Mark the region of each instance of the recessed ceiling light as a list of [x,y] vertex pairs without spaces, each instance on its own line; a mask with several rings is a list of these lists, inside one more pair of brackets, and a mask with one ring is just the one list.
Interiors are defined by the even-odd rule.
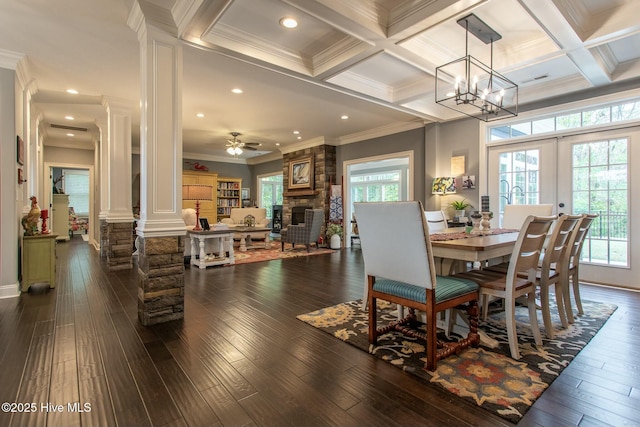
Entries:
[[277,143],[274,145],[279,146],[280,146],[280,143]]
[[66,120],[73,120],[76,118],[72,117],[74,116],[68,115],[64,117]]
[[295,18],[291,17],[284,17],[279,20],[281,26],[286,27],[284,28],[292,29],[297,27],[298,23]]
[[342,115],[341,118],[342,120],[346,120],[350,118],[349,117],[348,115]]
[[195,115],[199,118],[202,118],[206,116],[202,113],[198,113]]
[[66,91],[67,93],[77,95],[79,92],[77,90],[73,89],[67,89]]
[[298,135],[300,132],[296,130],[297,131],[293,131],[293,134]]
[[300,140],[303,138],[300,136],[298,136],[297,139]]
[[74,137],[75,135],[72,133],[67,133],[66,136],[70,137]]
[[236,94],[240,94],[243,93],[243,90],[239,88],[235,88],[231,90],[232,92]]

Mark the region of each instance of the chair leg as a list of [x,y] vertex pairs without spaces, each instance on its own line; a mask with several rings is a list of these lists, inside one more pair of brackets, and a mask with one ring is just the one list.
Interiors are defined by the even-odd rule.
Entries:
[[377,327],[376,310],[377,312],[376,300],[375,298],[369,300],[369,343],[373,345],[377,345]]
[[511,356],[513,359],[517,360],[521,358],[519,351],[517,338],[515,316],[515,302],[511,301],[507,302],[505,300],[506,305],[505,310],[505,320]]
[[368,306],[368,281],[365,277],[364,286],[363,296],[362,309],[365,310],[366,310]]
[[285,243],[283,239],[281,242],[281,251],[284,251],[284,245]]
[[553,324],[551,318],[549,304],[549,285],[544,281],[540,281],[540,289],[541,309],[543,316],[544,327],[546,332],[546,336],[550,339],[554,339],[554,333]]
[[452,308],[445,311],[445,322],[446,328],[445,333],[447,337],[450,337],[450,333],[454,330],[456,322],[457,322],[457,313],[458,315],[457,309],[453,308]]
[[542,344],[542,339],[537,319],[537,309],[535,299],[535,289],[527,294],[527,303],[529,310],[529,318],[532,331],[536,345],[541,346]]
[[573,292],[578,312],[578,314],[582,315],[584,314],[583,307],[582,307],[580,294],[579,287],[579,280],[578,276],[579,276],[578,270],[576,267],[573,283]]
[[556,301],[558,312],[563,328],[568,328],[568,324],[564,299],[564,287],[568,286],[568,279],[565,275],[561,275],[560,280],[555,283],[555,291]]
[[485,321],[487,320],[488,312],[489,299],[489,295],[485,294],[482,294],[482,312],[483,320]]
[[[437,316],[432,304],[433,300],[430,301],[430,297],[428,294],[427,299],[426,325],[426,352],[427,356],[426,369],[429,371],[434,371],[437,366],[437,349],[438,345],[437,340],[437,329],[436,320]],[[435,298],[434,292],[431,296]]]
[[[563,298],[564,302],[565,312],[567,316],[567,320],[570,324],[574,323],[574,319],[571,304],[571,300],[570,289],[571,287],[569,281],[567,281],[567,286],[563,286]],[[572,271],[574,272],[570,272],[570,276],[571,282],[575,283],[576,279],[577,279],[576,274],[576,270]]]

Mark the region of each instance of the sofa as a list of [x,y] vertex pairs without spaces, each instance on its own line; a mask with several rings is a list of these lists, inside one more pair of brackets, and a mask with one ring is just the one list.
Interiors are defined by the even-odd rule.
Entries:
[[255,207],[251,208],[232,208],[230,214],[230,218],[224,218],[219,222],[229,225],[230,227],[239,226],[245,226],[245,219],[248,215],[252,215],[255,219],[254,227],[268,227],[270,220],[266,216],[266,208],[260,208]]

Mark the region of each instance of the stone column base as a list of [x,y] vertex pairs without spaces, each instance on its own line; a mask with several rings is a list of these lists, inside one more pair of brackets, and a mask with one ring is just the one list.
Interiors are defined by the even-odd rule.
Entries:
[[138,269],[139,275],[138,298],[138,318],[142,325],[146,326],[184,318],[184,236],[152,237],[145,238],[139,236],[138,243]]
[[105,228],[107,233],[106,240],[107,263],[110,271],[129,269],[133,267],[132,257],[133,249],[133,223],[125,222],[121,223],[107,223]]

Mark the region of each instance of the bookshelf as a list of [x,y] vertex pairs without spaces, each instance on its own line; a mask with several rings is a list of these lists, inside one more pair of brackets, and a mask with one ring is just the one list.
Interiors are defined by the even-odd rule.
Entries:
[[[217,189],[217,174],[213,173],[197,171],[183,171],[182,180],[183,185],[192,184],[200,184],[212,186],[212,200],[208,201],[200,201],[200,218],[207,218],[210,223],[214,224],[217,222],[216,213],[216,191],[213,189]],[[191,208],[195,209],[195,201],[189,200],[182,200],[182,209]]]
[[217,182],[217,214],[218,220],[229,217],[232,208],[237,208],[241,207],[241,189],[242,179],[238,178],[232,178],[218,177]]

